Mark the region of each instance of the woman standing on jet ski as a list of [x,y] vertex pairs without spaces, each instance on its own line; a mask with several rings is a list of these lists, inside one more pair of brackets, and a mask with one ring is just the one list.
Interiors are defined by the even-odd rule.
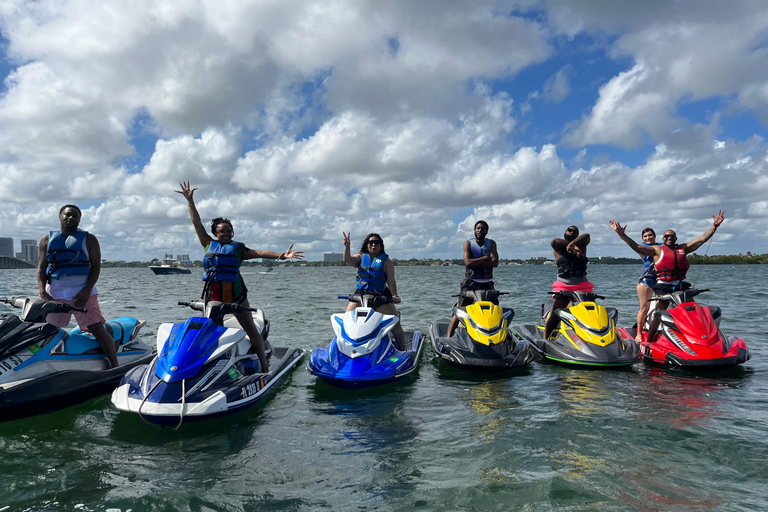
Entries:
[[[393,303],[400,303],[400,298],[397,294],[397,286],[395,280],[394,264],[385,252],[383,240],[377,233],[371,233],[366,236],[358,253],[351,255],[350,246],[350,233],[343,233],[344,252],[343,257],[345,262],[349,265],[358,269],[356,292],[374,292],[391,298]],[[404,350],[404,331],[399,321],[392,330],[398,350]],[[376,311],[386,315],[399,315],[392,302],[375,307]],[[346,311],[351,311],[359,305],[355,302],[350,301]]]
[[[208,301],[233,302],[245,307],[250,307],[247,297],[247,289],[238,269],[243,260],[259,258],[280,260],[285,259],[303,259],[303,252],[292,251],[292,244],[285,253],[249,249],[242,243],[233,240],[234,230],[230,220],[223,218],[213,219],[211,226],[212,237],[207,233],[194,203],[193,194],[197,188],[191,188],[189,181],[180,183],[181,191],[175,191],[186,198],[190,216],[200,243],[205,249],[203,280],[206,284],[202,295]],[[264,342],[253,320],[251,312],[234,314],[247,335],[259,358],[263,374],[269,371],[265,353]]]
[[[642,339],[642,333],[650,307],[650,300],[654,293],[653,289],[657,281],[657,276],[653,256],[645,255],[641,255],[645,269],[638,282],[637,287],[637,291],[640,304],[640,308],[637,317],[637,332],[635,340],[641,343]],[[642,230],[641,236],[644,246],[653,246],[657,245],[655,232],[652,228],[648,227]],[[618,225],[611,220],[611,227],[618,233]]]
[[[593,286],[586,278],[588,260],[587,255],[587,246],[590,242],[590,234],[579,235],[579,229],[573,225],[567,228],[562,239],[555,238],[551,242],[558,271],[557,279],[553,284],[553,292],[570,291],[578,291],[593,292]],[[557,325],[558,317],[553,312],[568,306],[570,300],[556,293],[553,297],[552,313],[547,319],[545,327],[545,339],[548,338]]]

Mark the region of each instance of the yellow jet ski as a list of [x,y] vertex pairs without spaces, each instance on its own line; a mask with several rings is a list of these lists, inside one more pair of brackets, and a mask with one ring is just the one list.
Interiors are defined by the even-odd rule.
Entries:
[[639,346],[632,338],[620,336],[615,327],[619,312],[614,308],[607,308],[594,301],[606,298],[590,292],[576,291],[551,292],[571,300],[571,306],[553,311],[560,321],[558,326],[552,333],[549,339],[544,339],[544,327],[547,319],[551,313],[552,303],[542,305],[542,320],[540,324],[515,326],[511,328],[513,335],[519,340],[526,340],[530,342],[533,349],[549,362],[596,367],[618,367],[636,364],[641,360]]
[[534,356],[527,341],[514,339],[509,332],[509,325],[514,315],[514,310],[510,308],[503,308],[498,305],[498,296],[506,293],[496,290],[464,290],[461,296],[473,302],[466,306],[455,306],[451,312],[460,319],[453,337],[447,337],[449,324],[436,322],[429,324],[429,332],[434,353],[450,365],[470,371],[489,372],[508,370],[525,365],[532,361]]

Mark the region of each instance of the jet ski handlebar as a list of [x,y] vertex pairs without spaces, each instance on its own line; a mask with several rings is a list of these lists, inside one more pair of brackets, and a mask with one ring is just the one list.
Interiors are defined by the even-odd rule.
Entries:
[[11,298],[0,298],[0,301],[23,310],[20,316],[23,321],[37,323],[45,322],[48,314],[53,313],[87,312],[87,309],[76,307],[66,303],[55,301],[50,301],[40,298],[13,297]]
[[689,289],[685,290],[678,290],[668,293],[654,295],[648,302],[658,301],[663,302],[671,302],[675,304],[680,304],[686,302],[692,302],[693,297],[704,292],[710,291],[710,289]]
[[224,303],[216,301],[193,300],[195,301],[179,301],[177,305],[187,306],[195,310],[203,312],[205,317],[213,320],[218,325],[222,325],[225,315],[230,314],[236,314],[246,312],[257,312],[257,308],[244,307],[236,303]]
[[574,300],[574,302],[591,302],[597,299],[605,300],[607,298],[604,296],[595,294],[594,292],[576,291],[569,291],[566,290],[562,291],[551,291],[547,293],[556,297]]
[[381,294],[371,293],[354,293],[347,296],[338,296],[339,299],[345,299],[358,304],[363,307],[368,307],[375,308],[382,305],[394,302],[393,298]]

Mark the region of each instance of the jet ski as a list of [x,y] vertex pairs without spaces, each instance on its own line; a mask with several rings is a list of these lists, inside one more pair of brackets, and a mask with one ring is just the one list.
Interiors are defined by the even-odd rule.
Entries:
[[[542,322],[538,325],[524,325],[511,327],[516,338],[529,340],[533,348],[544,360],[556,363],[589,367],[619,367],[632,365],[640,361],[639,346],[631,336],[617,332],[616,325],[618,311],[614,308],[607,308],[596,303],[596,299],[606,299],[592,292],[574,291],[549,292],[571,299],[571,304],[566,308],[551,311],[552,304],[542,304]],[[546,320],[550,314],[556,314],[560,321],[558,327],[553,331],[549,339],[543,339]]]
[[496,302],[498,297],[507,293],[496,290],[463,290],[460,296],[473,302],[464,307],[455,306],[451,312],[460,320],[452,338],[447,337],[449,323],[429,323],[429,333],[433,349],[436,355],[450,365],[464,370],[480,372],[491,372],[508,370],[528,364],[535,358],[528,341],[524,339],[516,340],[509,332],[509,325],[515,314],[513,309],[500,307]]
[[405,332],[405,351],[396,350],[391,330],[399,320],[398,316],[379,313],[374,308],[392,300],[382,295],[364,293],[340,297],[357,303],[361,305],[352,311],[331,315],[331,322],[336,335],[326,348],[316,348],[311,354],[307,367],[308,371],[323,381],[340,388],[355,389],[379,385],[402,379],[408,376],[417,368],[423,345],[422,335],[419,331]]
[[[159,425],[180,427],[182,423],[196,421],[233,414],[256,404],[265,394],[297,365],[304,354],[303,350],[268,346],[269,323],[261,310],[243,307],[237,304],[198,300],[178,303],[204,313],[204,317],[193,317],[181,323],[162,323],[157,332],[157,356],[148,364],[136,368],[127,374],[112,395],[112,402],[119,410],[138,413],[146,422]],[[266,345],[269,371],[263,374],[257,354],[253,353],[251,343],[235,318],[224,315],[250,311]]]
[[12,419],[37,414],[75,404],[111,390],[129,370],[152,359],[155,352],[153,347],[142,342],[137,335],[146,322],[128,317],[117,318],[105,323],[105,329],[114,337],[119,365],[113,369],[93,336],[76,328],[68,332],[46,322],[47,315],[53,313],[67,313],[84,310],[65,303],[34,298],[2,298],[0,301],[22,310],[20,315],[0,314],[0,419]]
[[[692,301],[694,297],[710,289],[689,289],[654,296],[652,300],[669,302],[673,306],[669,309],[656,311],[652,309],[649,315],[656,315],[660,320],[659,327],[653,341],[647,340],[647,332],[643,333],[641,352],[646,362],[669,366],[695,370],[704,369],[721,369],[741,364],[750,359],[751,355],[743,339],[725,335],[720,328],[721,310],[718,306],[703,306]],[[618,329],[628,336],[634,337],[637,329]]]

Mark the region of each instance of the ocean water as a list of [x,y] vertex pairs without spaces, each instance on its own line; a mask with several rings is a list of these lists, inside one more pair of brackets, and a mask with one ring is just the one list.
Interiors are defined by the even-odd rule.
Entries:
[[[408,381],[365,391],[345,392],[317,382],[304,368],[306,361],[260,404],[237,415],[170,430],[144,424],[137,416],[116,411],[106,395],[60,411],[0,424],[0,511],[116,510],[125,511],[407,510],[636,511],[765,510],[768,506],[768,400],[766,329],[768,266],[696,266],[688,274],[695,287],[712,289],[697,300],[723,308],[722,330],[746,339],[753,357],[744,367],[717,373],[693,374],[638,365],[627,371],[569,369],[535,362],[513,376],[487,377],[449,368],[434,359],[431,347],[425,347],[418,373]],[[258,268],[244,270],[252,305],[263,308],[271,323],[271,344],[308,349],[328,344],[332,336],[330,314],[342,311],[346,303],[335,298],[354,287],[353,268],[282,267],[263,275]],[[149,269],[104,269],[98,284],[104,316],[133,316],[148,321],[142,336],[151,342],[160,323],[185,319],[192,311],[176,305],[177,301],[198,298],[202,287],[198,268],[191,275],[154,276]],[[396,267],[404,329],[426,331],[428,322],[447,318],[464,271],[462,267]],[[496,288],[510,292],[501,303],[516,309],[515,323],[535,323],[556,271],[551,267],[510,267],[496,269]],[[636,281],[643,267],[590,265],[590,278],[610,306],[619,308],[619,325],[632,325],[637,312]],[[23,296],[36,293],[34,270],[1,270],[0,296]]]

